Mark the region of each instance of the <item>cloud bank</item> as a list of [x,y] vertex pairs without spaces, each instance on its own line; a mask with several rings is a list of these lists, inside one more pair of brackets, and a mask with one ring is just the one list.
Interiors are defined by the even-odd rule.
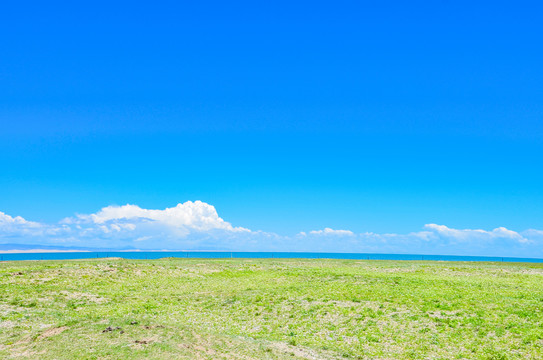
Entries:
[[145,209],[135,205],[107,206],[93,214],[79,214],[52,224],[48,224],[29,221],[19,216],[13,217],[0,211],[0,244],[5,249],[8,244],[14,249],[32,245],[47,247],[55,246],[67,248],[164,250],[221,250],[244,251],[290,251],[433,254],[534,257],[543,257],[543,231],[534,229],[517,232],[501,227],[492,230],[472,229],[455,229],[436,224],[425,224],[421,231],[404,234],[356,233],[349,230],[326,228],[318,230],[303,231],[295,235],[282,235],[234,226],[220,217],[212,205],[199,201],[188,201],[166,209]]

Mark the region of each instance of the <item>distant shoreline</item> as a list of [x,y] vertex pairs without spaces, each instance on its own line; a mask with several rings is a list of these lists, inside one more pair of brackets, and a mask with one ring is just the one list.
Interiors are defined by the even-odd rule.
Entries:
[[262,252],[240,251],[219,251],[161,250],[101,250],[79,249],[49,249],[29,248],[24,250],[20,249],[14,249],[0,251],[0,261],[21,260],[69,260],[119,257],[117,258],[149,260],[164,258],[172,258],[229,259],[233,258],[242,259],[329,259],[357,260],[428,261],[508,262],[521,262],[542,263],[543,259],[538,258],[516,257],[486,256],[446,255],[376,253],[336,253],[314,252]]
[[86,250],[67,250],[45,249],[37,249],[21,250],[15,249],[17,250],[0,250],[0,254],[9,254],[30,253],[79,253],[83,252],[84,253],[92,252],[94,251]]
[[128,252],[222,252],[229,252],[225,250],[143,250],[139,249],[121,250],[115,250],[117,249],[109,250],[105,250],[101,249],[91,250],[67,249],[43,249],[38,248],[25,250],[20,249],[4,250],[0,250],[0,254],[37,253],[91,253]]

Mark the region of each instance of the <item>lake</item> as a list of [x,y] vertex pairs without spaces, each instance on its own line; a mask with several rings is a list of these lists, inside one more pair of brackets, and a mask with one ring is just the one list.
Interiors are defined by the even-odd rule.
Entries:
[[473,261],[496,262],[525,262],[542,263],[543,259],[529,258],[502,257],[466,256],[444,255],[391,254],[359,253],[327,253],[305,252],[237,252],[215,251],[113,251],[107,252],[55,252],[33,253],[0,253],[0,261],[33,260],[58,260],[81,259],[116,257],[128,259],[155,259],[172,257],[177,258],[245,258],[262,259],[266,258],[331,259],[376,260],[420,260],[443,261]]

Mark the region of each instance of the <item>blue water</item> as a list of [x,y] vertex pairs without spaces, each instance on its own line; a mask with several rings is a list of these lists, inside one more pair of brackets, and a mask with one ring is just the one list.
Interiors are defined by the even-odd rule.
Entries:
[[192,251],[175,251],[161,252],[134,251],[132,252],[75,252],[69,253],[63,252],[33,253],[20,253],[0,254],[0,261],[27,260],[53,260],[86,259],[98,258],[117,257],[128,259],[148,259],[171,258],[247,258],[259,259],[264,258],[276,258],[291,259],[295,258],[304,259],[344,259],[367,260],[421,260],[444,261],[474,261],[497,262],[522,262],[543,263],[543,259],[506,257],[457,256],[447,255],[427,255],[405,254],[380,254],[358,253],[322,253],[300,252],[214,252]]

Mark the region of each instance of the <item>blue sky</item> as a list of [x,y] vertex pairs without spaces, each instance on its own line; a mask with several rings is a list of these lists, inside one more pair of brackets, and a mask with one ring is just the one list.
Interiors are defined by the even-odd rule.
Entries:
[[[0,17],[0,117],[0,212],[42,224],[54,224],[76,214],[93,214],[110,205],[136,204],[144,209],[164,209],[197,199],[214,206],[220,217],[234,226],[287,236],[327,228],[348,230],[355,233],[404,234],[421,231],[425,224],[440,224],[455,229],[492,229],[503,227],[519,233],[543,227],[543,25],[540,18],[543,8],[540,2],[345,2],[275,2],[269,5],[252,2],[96,2],[83,5],[64,2],[4,4]],[[0,228],[0,241],[14,241],[16,235]],[[21,237],[18,242],[39,240]],[[403,251],[417,250],[406,244]]]

